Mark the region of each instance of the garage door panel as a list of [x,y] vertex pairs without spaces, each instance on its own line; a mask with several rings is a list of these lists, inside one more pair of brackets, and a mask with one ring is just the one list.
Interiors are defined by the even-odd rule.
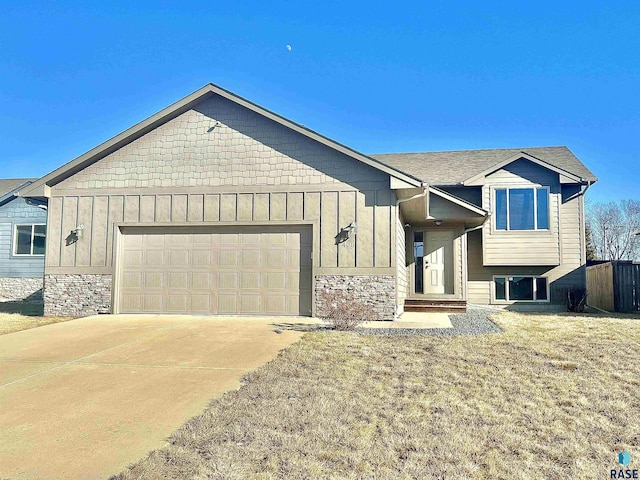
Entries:
[[192,235],[192,242],[194,245],[203,246],[205,245],[210,246],[212,243],[212,235],[210,234],[206,234],[202,233],[204,234]]
[[220,245],[226,245],[237,246],[239,243],[239,234],[230,233],[220,234],[219,241]]
[[128,311],[139,312],[143,310],[142,294],[123,294],[121,297],[121,309],[124,311]]
[[118,297],[118,311],[125,313],[149,312],[236,314],[305,315],[311,314],[311,228],[294,226],[282,227],[204,227],[186,228],[154,227],[124,229],[119,260]]
[[240,290],[259,290],[261,286],[261,273],[257,272],[240,272]]
[[134,266],[142,266],[143,262],[143,250],[130,250],[124,252],[124,256],[125,256],[124,260],[127,265]]
[[218,267],[234,267],[238,266],[238,252],[235,250],[220,250],[218,253]]
[[211,274],[208,272],[192,272],[191,275],[192,282],[191,283],[191,288],[197,290],[209,290],[211,287]]
[[157,272],[143,272],[144,280],[144,289],[160,289],[164,288],[164,272],[161,271]]
[[221,314],[233,314],[238,313],[237,294],[217,294],[218,312]]
[[246,234],[242,234],[240,238],[240,241],[241,245],[260,245],[262,240],[262,235],[258,233],[248,233]]
[[261,309],[261,299],[259,295],[251,294],[240,294],[239,297],[240,304],[240,308],[238,313],[243,314],[259,314]]
[[143,287],[143,276],[141,272],[126,272],[122,277],[122,284],[124,288],[129,288],[138,289]]
[[264,235],[263,240],[263,245],[268,246],[272,246],[279,245],[283,246],[287,244],[288,235],[285,233],[272,233]]
[[[143,242],[146,247],[164,247],[165,243],[165,236],[158,234],[148,234],[144,235],[139,235],[143,238]],[[137,235],[133,235],[130,237],[134,237]]]
[[144,311],[153,313],[157,312],[161,312],[165,311],[163,300],[163,293],[144,293],[143,296],[143,307]]
[[288,266],[287,257],[287,251],[278,249],[270,249],[266,251],[267,258],[266,265],[269,268],[279,268]]
[[211,250],[202,250],[198,249],[191,252],[190,266],[197,268],[209,268],[211,265],[211,260],[212,254]]
[[188,279],[189,275],[187,274],[190,272],[169,272],[168,277],[168,285],[170,289],[185,289],[185,290],[189,288]]
[[287,302],[286,295],[278,294],[271,294],[266,297],[265,306],[265,313],[275,315],[288,313],[287,310]]
[[144,251],[144,260],[143,262],[144,266],[149,266],[164,267],[165,263],[165,250],[158,250],[148,249]]
[[289,250],[288,253],[289,257],[288,262],[288,266],[292,268],[298,269],[300,266],[300,251],[298,250]]
[[[173,249],[169,251],[169,265],[173,267],[178,266],[189,266],[189,250],[187,250],[179,249],[181,250]],[[187,246],[184,244],[183,248]]]
[[296,295],[289,295],[287,298],[287,311],[291,314],[297,314],[295,313],[290,313],[292,312],[305,311],[304,309],[300,310],[301,305],[300,302],[300,296]]
[[218,280],[217,285],[219,290],[238,290],[238,276],[239,276],[237,272],[220,272],[216,275]]
[[208,294],[192,294],[190,297],[190,313],[211,313],[211,295],[207,293]]
[[295,290],[298,291],[300,287],[300,274],[297,272],[288,272],[290,273],[286,273],[287,279],[287,289],[291,290]]
[[282,272],[265,272],[263,276],[263,287],[266,291],[275,290],[286,290],[287,286],[286,277],[286,273]]
[[241,254],[241,267],[259,267],[261,263],[261,250],[252,249],[250,250],[243,250]]
[[174,313],[178,313],[188,311],[189,295],[185,294],[169,294],[168,297],[167,307],[167,311]]

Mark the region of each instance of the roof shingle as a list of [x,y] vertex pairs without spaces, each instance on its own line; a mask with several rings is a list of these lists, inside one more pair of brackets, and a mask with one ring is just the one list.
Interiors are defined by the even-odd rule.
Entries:
[[432,185],[457,185],[466,180],[513,156],[523,152],[546,162],[554,166],[580,177],[584,180],[593,182],[597,180],[594,174],[565,146],[545,147],[474,150],[414,153],[374,154],[369,156],[383,163],[420,179]]
[[35,181],[37,179],[30,178],[25,179],[0,179],[0,197],[1,197],[26,183]]

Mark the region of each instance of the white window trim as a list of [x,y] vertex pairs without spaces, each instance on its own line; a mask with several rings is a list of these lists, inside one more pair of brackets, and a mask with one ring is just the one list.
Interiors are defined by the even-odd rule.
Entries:
[[[547,232],[551,231],[551,194],[549,186],[515,185],[508,186],[492,186],[492,205],[494,213],[493,230],[495,232]],[[510,227],[509,190],[513,189],[532,189],[534,192],[534,229],[511,230]],[[547,214],[549,222],[549,228],[543,229],[539,229],[537,226],[538,221],[537,214],[537,195],[538,197],[537,191],[540,189],[547,190],[547,196],[548,200],[547,207]],[[496,224],[497,220],[497,203],[496,192],[498,190],[506,190],[506,208],[507,206],[506,219],[507,226],[506,230],[502,229],[498,229]]]
[[[493,304],[512,304],[517,302],[534,303],[550,303],[550,283],[548,277],[541,275],[519,274],[505,274],[503,275],[493,275],[491,287],[491,299]],[[534,300],[509,300],[509,279],[513,277],[524,277],[533,279],[533,292]],[[546,300],[539,300],[535,299],[537,296],[537,285],[535,279],[543,277],[546,281]],[[496,299],[496,278],[502,278],[506,279],[505,290],[506,299]]]
[[[13,236],[12,255],[19,257],[44,257],[45,254],[33,254],[34,238],[34,234],[35,226],[43,226],[47,227],[45,223],[24,223],[22,224],[14,224],[13,232]],[[31,253],[27,254],[21,254],[17,253],[17,242],[18,236],[17,231],[19,226],[31,226]],[[46,234],[45,237],[46,240]]]

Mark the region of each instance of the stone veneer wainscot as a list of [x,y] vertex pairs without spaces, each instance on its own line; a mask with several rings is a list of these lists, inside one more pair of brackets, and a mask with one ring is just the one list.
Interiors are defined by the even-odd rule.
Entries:
[[367,305],[371,306],[378,317],[370,320],[394,320],[394,311],[396,291],[395,276],[391,275],[320,275],[315,277],[315,297],[316,309],[318,309],[322,292],[343,291],[354,296],[355,299]]
[[110,313],[111,308],[112,276],[104,274],[47,274],[44,278],[44,315],[63,316],[84,316],[102,313]]
[[0,277],[0,301],[27,301],[31,303],[42,303],[42,298],[43,278],[18,278]]

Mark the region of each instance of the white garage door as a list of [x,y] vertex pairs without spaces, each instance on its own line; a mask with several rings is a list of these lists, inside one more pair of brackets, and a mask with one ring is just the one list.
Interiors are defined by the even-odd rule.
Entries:
[[118,267],[117,295],[118,299],[117,309],[118,313],[179,313],[277,315],[311,315],[311,259],[312,243],[311,226],[288,226],[284,227],[224,227],[206,228],[148,227],[123,228]]

